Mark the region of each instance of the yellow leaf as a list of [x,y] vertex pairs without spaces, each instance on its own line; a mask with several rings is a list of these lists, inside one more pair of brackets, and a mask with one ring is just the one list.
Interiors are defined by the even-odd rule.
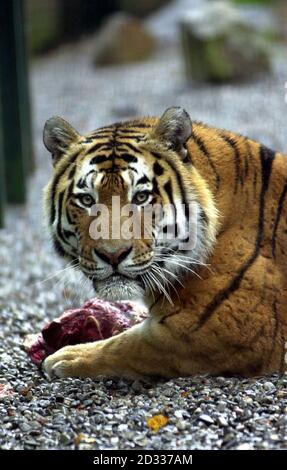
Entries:
[[85,437],[85,434],[81,433],[77,435],[74,438],[74,442],[77,446],[78,445],[82,442]]
[[159,430],[160,429],[168,423],[168,418],[165,416],[161,414],[159,414],[152,417],[147,420],[147,424],[148,428],[155,432],[158,432]]
[[96,442],[96,439],[93,437],[91,437],[83,433],[80,433],[74,437],[74,442],[77,446],[78,445],[82,443],[88,444]]

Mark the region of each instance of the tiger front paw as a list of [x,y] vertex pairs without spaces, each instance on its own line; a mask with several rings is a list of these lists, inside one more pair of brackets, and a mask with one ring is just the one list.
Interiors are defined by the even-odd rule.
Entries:
[[71,377],[92,377],[100,374],[96,364],[96,349],[94,344],[81,344],[83,345],[67,346],[59,350],[45,359],[42,365],[42,369],[49,379]]

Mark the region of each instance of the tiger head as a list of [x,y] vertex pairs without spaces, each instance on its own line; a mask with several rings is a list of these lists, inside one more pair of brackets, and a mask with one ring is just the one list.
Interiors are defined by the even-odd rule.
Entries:
[[188,141],[192,134],[192,122],[186,111],[180,108],[168,108],[161,118],[144,118],[103,127],[83,136],[62,118],[53,117],[46,122],[44,129],[44,144],[53,156],[54,173],[45,190],[45,208],[54,245],[57,252],[76,266],[91,279],[97,296],[109,300],[142,300],[157,291],[172,301],[170,290],[187,275],[192,273],[204,262],[214,243],[217,229],[217,215],[212,196],[206,183],[193,165],[188,149]]

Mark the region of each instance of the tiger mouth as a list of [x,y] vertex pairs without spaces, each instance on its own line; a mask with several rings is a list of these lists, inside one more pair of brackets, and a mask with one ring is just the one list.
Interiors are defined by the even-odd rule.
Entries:
[[[141,278],[140,276],[134,277],[132,278],[126,275],[119,273],[113,273],[112,275],[105,279],[100,281],[104,283],[108,286],[112,286],[113,285],[117,286],[121,285],[125,285],[131,282],[135,282],[141,287],[143,287],[143,283]],[[95,289],[97,288],[98,284],[99,284],[99,280],[93,279],[93,285]]]
[[104,280],[93,280],[93,286],[97,297],[102,298],[108,301],[119,301],[123,300],[138,301],[144,298],[146,291],[143,284],[140,279],[132,279],[124,275],[118,274],[113,274]]

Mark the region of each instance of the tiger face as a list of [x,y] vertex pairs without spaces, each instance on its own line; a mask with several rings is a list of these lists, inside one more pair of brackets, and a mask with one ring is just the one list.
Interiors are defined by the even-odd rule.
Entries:
[[54,172],[51,180],[45,189],[45,206],[54,245],[58,253],[80,269],[92,281],[96,295],[107,300],[143,300],[151,295],[162,294],[172,303],[171,289],[176,290],[175,285],[204,262],[215,241],[217,222],[216,212],[211,194],[205,183],[193,166],[187,148],[187,142],[192,133],[192,124],[188,113],[180,108],[168,108],[161,118],[146,118],[103,127],[89,134],[82,136],[63,119],[54,116],[46,122],[44,130],[44,143],[53,156]]

